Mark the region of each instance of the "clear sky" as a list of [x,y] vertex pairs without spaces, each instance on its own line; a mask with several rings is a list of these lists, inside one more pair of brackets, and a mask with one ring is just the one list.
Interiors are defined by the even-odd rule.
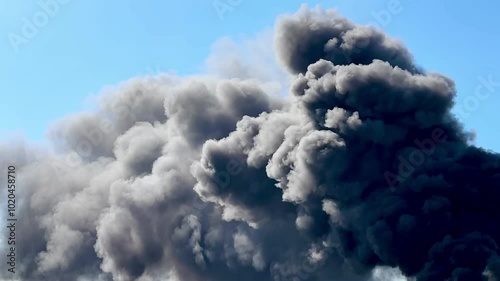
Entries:
[[[500,45],[498,12],[500,8],[500,2],[492,0],[464,1],[398,0],[339,0],[335,1],[261,0],[185,0],[181,1],[147,0],[142,1],[120,0],[101,1],[93,0],[68,0],[48,16],[44,25],[44,8],[40,4],[51,0],[31,1],[0,0],[0,91],[2,98],[0,105],[0,139],[15,134],[22,134],[30,141],[43,141],[47,126],[53,121],[66,115],[85,109],[87,97],[107,85],[111,85],[140,74],[155,72],[157,67],[163,71],[174,70],[181,75],[198,73],[214,42],[224,36],[238,37],[243,34],[248,37],[272,27],[278,14],[294,12],[305,2],[310,6],[336,7],[344,15],[359,23],[377,22],[391,35],[403,40],[415,56],[417,63],[429,70],[441,72],[456,81],[459,94],[457,104],[464,107],[461,116],[467,127],[477,132],[476,144],[500,152],[498,125],[500,98]],[[220,6],[234,4],[232,9],[220,14],[213,3]],[[28,28],[24,19],[39,26],[34,32]],[[481,87],[481,78],[492,81]],[[27,34],[31,38],[19,39]]]

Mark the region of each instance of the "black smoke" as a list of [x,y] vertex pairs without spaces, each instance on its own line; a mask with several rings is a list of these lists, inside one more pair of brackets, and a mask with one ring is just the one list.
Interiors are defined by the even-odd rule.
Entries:
[[293,78],[286,99],[269,93],[274,89],[260,74],[252,75],[260,67],[246,68],[240,64],[236,68],[245,76],[232,78],[159,76],[131,79],[104,97],[97,112],[85,113],[63,119],[52,128],[51,135],[57,154],[38,152],[25,144],[18,144],[16,152],[1,146],[1,165],[15,163],[19,168],[18,278],[31,281],[85,280],[144,281],[174,280],[191,281],[260,280],[349,281],[402,280],[399,271],[410,280],[426,281],[457,280],[498,280],[500,276],[500,226],[500,155],[468,144],[470,135],[450,112],[456,95],[455,82],[442,75],[428,72],[417,66],[410,53],[402,43],[373,28],[354,24],[331,10],[311,9],[303,6],[297,14],[281,17],[274,32],[276,54],[280,63]]

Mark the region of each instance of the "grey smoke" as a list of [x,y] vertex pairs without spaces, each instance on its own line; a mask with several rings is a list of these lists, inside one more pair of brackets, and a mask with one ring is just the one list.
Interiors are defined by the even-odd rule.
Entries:
[[[281,90],[266,73],[266,67],[231,56],[231,64],[212,65],[221,75],[184,77],[165,75],[134,78],[104,95],[97,111],[63,118],[52,127],[50,135],[57,154],[43,153],[21,143],[15,149],[0,147],[0,164],[16,163],[19,170],[18,278],[22,281],[76,281],[242,280],[365,281],[408,280],[498,280],[500,228],[496,226],[500,213],[500,155],[469,145],[469,135],[450,112],[456,92],[453,81],[443,75],[427,72],[416,65],[410,53],[402,43],[377,30],[354,24],[333,11],[303,6],[295,15],[284,16],[277,21],[274,37],[277,58],[288,74],[278,73],[275,78],[293,76],[287,98],[276,96]],[[426,144],[435,129],[443,130],[443,142],[433,144],[433,150],[405,181],[389,186],[386,175],[401,173],[401,156],[415,155],[415,140]],[[219,63],[216,55],[208,61],[213,64]]]

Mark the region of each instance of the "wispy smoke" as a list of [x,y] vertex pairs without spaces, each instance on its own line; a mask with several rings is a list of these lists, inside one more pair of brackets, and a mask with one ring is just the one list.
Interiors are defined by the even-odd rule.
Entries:
[[[289,73],[272,79],[264,60],[244,60],[232,53],[229,64],[219,55],[208,59],[220,76],[180,77],[169,75],[133,79],[105,94],[97,111],[64,118],[53,127],[50,136],[58,153],[41,153],[21,143],[17,152],[0,146],[1,165],[17,164],[19,171],[18,195],[21,199],[18,212],[18,278],[31,281],[107,280],[122,281],[156,281],[165,280],[196,281],[256,280],[271,281],[300,280],[307,281],[452,280],[495,280],[499,279],[500,155],[469,145],[469,135],[450,112],[456,93],[453,81],[442,75],[428,72],[418,67],[403,44],[374,29],[354,24],[331,10],[311,9],[303,6],[298,13],[280,18],[273,33],[278,61]],[[280,90],[271,80],[293,75],[287,98],[277,97]],[[414,159],[422,157],[409,174],[401,159]]]

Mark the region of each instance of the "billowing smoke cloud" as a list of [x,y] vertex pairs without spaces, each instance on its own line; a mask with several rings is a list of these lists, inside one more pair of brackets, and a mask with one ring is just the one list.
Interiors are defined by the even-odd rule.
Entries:
[[469,135],[450,113],[456,93],[454,83],[444,76],[417,67],[409,51],[399,42],[372,28],[356,25],[331,10],[311,9],[304,6],[297,14],[281,17],[274,32],[276,54],[281,65],[293,76],[288,97],[280,98],[273,94],[278,88],[259,71],[265,67],[250,67],[233,55],[232,64],[222,63],[216,67],[231,78],[158,76],[131,80],[105,94],[97,112],[81,114],[63,119],[53,127],[50,134],[58,154],[41,153],[20,144],[18,150],[0,148],[2,164],[15,162],[18,167],[19,223],[17,233],[18,276],[20,280],[40,281],[77,280],[151,281],[168,280],[192,281],[211,280],[315,281],[450,280],[496,280],[500,278],[499,256],[500,228],[496,224],[500,214],[500,155],[469,145]]

